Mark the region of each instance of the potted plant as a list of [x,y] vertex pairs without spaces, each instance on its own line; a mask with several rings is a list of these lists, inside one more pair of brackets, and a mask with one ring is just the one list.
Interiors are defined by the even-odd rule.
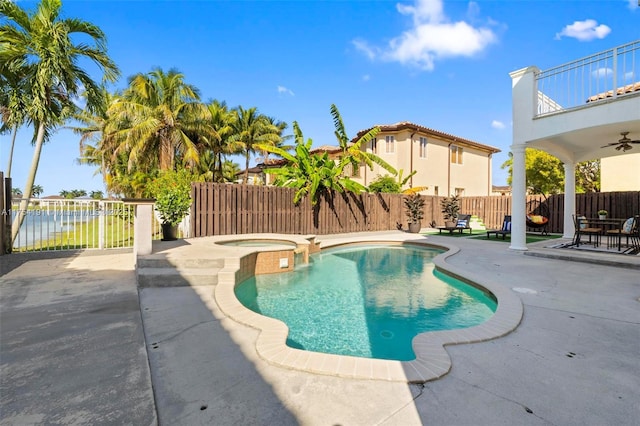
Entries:
[[598,210],[598,213],[599,219],[603,220],[607,218],[608,213],[607,210],[601,209],[602,210]]
[[162,172],[157,178],[152,181],[150,190],[151,194],[155,199],[155,209],[159,215],[161,223],[164,241],[177,239],[177,226],[189,212],[191,205],[191,182],[195,180],[193,175],[187,170],[184,169],[179,171],[168,171]]
[[459,196],[455,195],[457,196],[445,197],[441,202],[441,212],[443,213],[445,221],[445,227],[450,228],[455,227],[459,212],[460,211]]
[[406,210],[406,214],[409,219],[408,223],[409,233],[418,233],[421,228],[421,221],[424,216],[424,206],[425,202],[419,194],[415,193],[408,196],[404,197],[404,203]]

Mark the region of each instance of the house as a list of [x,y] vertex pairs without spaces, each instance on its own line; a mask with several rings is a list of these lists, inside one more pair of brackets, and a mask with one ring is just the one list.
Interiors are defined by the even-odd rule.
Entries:
[[[526,197],[525,148],[531,147],[543,150],[557,157],[563,162],[566,176],[574,176],[576,163],[601,157],[607,169],[608,158],[631,156],[621,140],[627,135],[632,140],[640,138],[640,69],[640,39],[621,46],[542,71],[536,67],[532,66],[511,72],[512,86],[513,142],[512,218],[511,249],[526,250]],[[575,179],[565,179],[564,198],[563,237],[572,238],[574,231],[573,217],[575,213]],[[601,69],[617,70],[612,73],[592,72]]]
[[[374,139],[361,149],[374,153],[397,170],[402,170],[405,177],[414,171],[418,172],[408,180],[408,187],[427,187],[421,194],[447,196],[451,195],[470,196],[483,196],[492,195],[492,156],[501,150],[493,147],[406,121],[388,125],[379,125],[380,131]],[[380,176],[389,175],[387,171],[376,164],[372,171],[364,164],[354,174],[353,179],[367,186]],[[359,132],[353,142],[372,129],[368,128]]]

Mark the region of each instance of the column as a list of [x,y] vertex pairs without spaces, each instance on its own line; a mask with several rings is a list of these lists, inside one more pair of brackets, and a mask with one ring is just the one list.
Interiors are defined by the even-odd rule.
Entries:
[[565,180],[564,197],[564,206],[563,229],[563,238],[573,238],[575,230],[572,215],[575,215],[575,163],[571,162],[565,162],[564,165]]
[[511,145],[511,151],[513,156],[512,195],[512,219],[511,242],[510,249],[517,250],[527,250],[526,243],[526,180],[525,157],[525,144]]

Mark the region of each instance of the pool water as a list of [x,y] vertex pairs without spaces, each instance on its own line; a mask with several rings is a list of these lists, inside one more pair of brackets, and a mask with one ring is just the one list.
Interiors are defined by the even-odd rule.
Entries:
[[281,320],[289,327],[287,346],[311,351],[353,356],[404,361],[415,359],[411,343],[413,337],[422,332],[470,327],[486,321],[496,311],[496,301],[483,291],[435,270],[431,260],[443,250],[401,246],[381,246],[377,245],[333,249],[310,256],[310,263],[287,273],[254,276],[235,287],[236,296],[243,305],[260,314]]

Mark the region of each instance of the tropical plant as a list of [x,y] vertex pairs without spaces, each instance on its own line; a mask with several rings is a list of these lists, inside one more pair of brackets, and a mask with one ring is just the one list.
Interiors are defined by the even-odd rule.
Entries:
[[149,189],[155,200],[155,208],[159,213],[162,223],[166,224],[175,225],[179,224],[188,213],[191,205],[191,183],[200,179],[184,168],[178,171],[172,170],[161,172],[159,176],[151,182]]
[[446,197],[441,200],[441,212],[443,213],[445,221],[454,221],[457,219],[460,209],[460,203],[459,196],[455,195],[450,196],[452,197]]
[[13,153],[18,129],[26,122],[26,111],[28,102],[26,89],[23,85],[26,79],[18,77],[18,73],[14,72],[7,67],[0,65],[0,116],[2,119],[2,124],[0,127],[0,135],[10,131],[12,134],[6,174],[6,177],[11,177]]
[[211,138],[216,138],[216,133],[208,121],[209,114],[205,106],[199,102],[199,92],[196,87],[185,83],[183,74],[174,69],[165,72],[159,67],[146,74],[139,73],[129,78],[129,86],[123,93],[122,98],[111,104],[108,110],[109,122],[105,129],[108,136],[114,139],[113,155],[126,154],[129,170],[136,166],[144,172],[156,167],[163,171],[174,169],[177,155],[181,164],[197,165],[199,158],[196,135],[206,135]]
[[[101,92],[98,85],[80,65],[86,59],[96,64],[107,81],[116,81],[119,72],[114,62],[106,54],[106,37],[97,26],[79,19],[61,17],[61,0],[41,0],[33,13],[27,13],[16,3],[4,0],[0,2],[0,15],[4,18],[0,26],[0,62],[3,70],[7,69],[22,76],[20,87],[25,91],[23,99],[28,100],[24,113],[28,121],[34,124],[34,152],[30,170],[26,179],[24,198],[19,207],[17,217],[12,226],[12,241],[16,238],[24,217],[35,179],[43,144],[55,128],[67,120],[76,108],[73,102],[82,89],[86,94],[86,109],[93,110],[99,102]],[[84,36],[81,42],[74,43],[78,35]]]
[[373,171],[373,163],[377,164],[394,176],[398,173],[392,166],[376,155],[362,150],[361,148],[371,141],[380,131],[380,128],[376,126],[359,136],[354,142],[348,137],[344,123],[339,111],[335,104],[330,105],[330,111],[334,124],[334,133],[342,150],[342,156],[348,160],[354,171],[361,166],[359,165],[363,163]]
[[208,119],[211,127],[215,132],[210,135],[201,136],[204,143],[203,147],[205,151],[201,153],[201,164],[204,159],[205,164],[200,165],[199,170],[205,174],[214,182],[225,182],[223,166],[225,155],[241,152],[243,145],[239,142],[231,139],[234,129],[233,125],[237,120],[237,112],[234,110],[229,110],[225,102],[215,100],[207,104],[209,115]]
[[43,192],[43,187],[39,185],[34,185],[32,189],[32,195],[35,197],[39,197]]
[[237,178],[237,174],[240,172],[240,168],[238,164],[230,160],[224,160],[222,167],[222,173],[224,182],[235,182]]
[[418,194],[416,193],[405,196],[403,199],[406,211],[405,210],[406,215],[409,219],[409,223],[419,223],[423,219],[424,215],[424,210],[425,200]]
[[103,191],[98,190],[96,191],[91,191],[90,193],[90,197],[93,199],[100,200],[104,198],[104,194]]
[[343,175],[346,166],[351,164],[348,157],[343,158],[337,163],[329,157],[327,153],[311,153],[312,139],[305,141],[297,122],[294,121],[293,125],[295,144],[295,150],[293,154],[272,145],[261,144],[255,145],[258,149],[270,152],[280,156],[288,162],[283,167],[267,169],[265,173],[276,175],[274,185],[279,186],[291,187],[297,189],[294,199],[294,203],[298,203],[305,197],[309,195],[312,205],[316,205],[322,195],[330,197],[332,191],[343,193],[347,191],[357,193],[367,190],[364,186]]

